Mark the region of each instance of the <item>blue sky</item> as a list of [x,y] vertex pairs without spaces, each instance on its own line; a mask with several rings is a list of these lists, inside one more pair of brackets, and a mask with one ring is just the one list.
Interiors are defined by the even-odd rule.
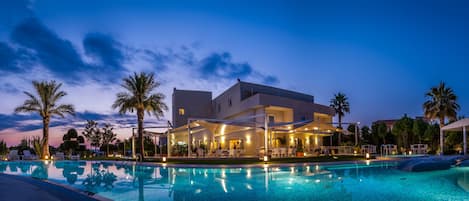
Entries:
[[[121,90],[118,85],[123,76],[135,71],[154,71],[163,84],[160,90],[167,95],[169,105],[172,88],[212,90],[216,94],[235,83],[238,77],[243,80],[262,83],[312,94],[318,103],[327,104],[334,93],[341,91],[348,95],[351,103],[351,113],[346,116],[345,121],[360,121],[368,124],[377,119],[399,118],[405,113],[411,116],[421,115],[425,91],[443,81],[452,87],[459,96],[460,115],[469,116],[469,94],[467,77],[469,60],[469,3],[464,1],[245,1],[62,1],[38,0],[34,1],[0,1],[0,95],[2,99],[0,106],[0,117],[5,123],[0,124],[0,137],[38,128],[36,117],[12,115],[13,109],[25,99],[21,91],[31,90],[31,80],[55,79],[64,83],[64,89],[70,93],[62,102],[74,103],[80,115],[56,124],[71,127],[66,122],[81,122],[88,117],[128,126],[132,124],[131,118],[117,116],[110,106],[117,92]],[[148,122],[157,121],[149,117]]]

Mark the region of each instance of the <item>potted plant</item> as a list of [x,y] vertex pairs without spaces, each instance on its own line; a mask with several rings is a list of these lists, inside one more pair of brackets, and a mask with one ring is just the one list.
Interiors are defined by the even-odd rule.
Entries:
[[296,156],[299,157],[303,157],[304,155],[304,151],[303,147],[302,142],[299,138],[298,141],[296,152]]
[[304,157],[304,151],[302,146],[299,146],[296,150],[296,156],[299,157]]

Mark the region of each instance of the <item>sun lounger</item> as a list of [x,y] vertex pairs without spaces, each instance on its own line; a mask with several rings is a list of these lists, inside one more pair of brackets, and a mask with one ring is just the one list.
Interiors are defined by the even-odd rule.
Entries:
[[65,156],[63,152],[57,152],[53,155],[55,161],[56,160],[64,160],[65,158]]
[[72,155],[70,156],[70,160],[80,160],[80,155],[78,154],[74,155]]
[[10,150],[9,154],[8,155],[8,160],[18,160],[20,159],[18,154],[18,150]]
[[28,150],[24,150],[23,153],[23,160],[33,160],[37,159],[35,155],[32,155],[30,151]]

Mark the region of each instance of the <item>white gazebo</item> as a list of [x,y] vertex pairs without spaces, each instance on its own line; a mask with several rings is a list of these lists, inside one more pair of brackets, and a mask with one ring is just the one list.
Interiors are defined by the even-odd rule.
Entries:
[[441,151],[443,151],[443,135],[445,131],[462,131],[463,133],[463,152],[465,156],[466,154],[467,145],[466,134],[466,128],[469,127],[469,118],[465,118],[452,123],[445,126],[440,130],[440,143]]

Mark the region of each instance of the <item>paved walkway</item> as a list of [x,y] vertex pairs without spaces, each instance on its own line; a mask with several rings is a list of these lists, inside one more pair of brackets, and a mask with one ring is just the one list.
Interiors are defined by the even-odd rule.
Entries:
[[66,188],[52,184],[38,180],[32,178],[19,176],[0,174],[0,201],[22,201],[41,200],[48,201],[76,201],[80,200],[89,201],[94,201],[99,200]]

